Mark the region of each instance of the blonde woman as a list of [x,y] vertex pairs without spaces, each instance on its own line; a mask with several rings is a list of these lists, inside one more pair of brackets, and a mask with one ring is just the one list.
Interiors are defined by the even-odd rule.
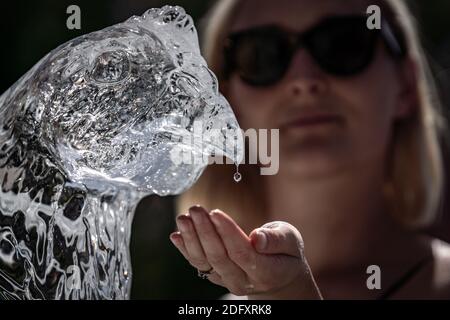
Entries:
[[[220,0],[211,13],[204,40],[204,54],[220,82],[220,89],[233,107],[242,128],[280,128],[280,166],[277,175],[262,176],[257,165],[242,166],[243,180],[237,184],[232,180],[234,166],[218,165],[209,167],[196,185],[179,199],[178,231],[171,234],[171,240],[188,261],[212,282],[225,287],[234,295],[258,299],[332,299],[355,298],[359,299],[450,298],[450,252],[448,246],[417,231],[436,217],[442,186],[442,164],[438,141],[439,120],[433,86],[410,13],[402,0],[345,0],[248,0],[244,1]],[[369,5],[378,5],[381,10],[382,29],[368,30],[366,10]]]

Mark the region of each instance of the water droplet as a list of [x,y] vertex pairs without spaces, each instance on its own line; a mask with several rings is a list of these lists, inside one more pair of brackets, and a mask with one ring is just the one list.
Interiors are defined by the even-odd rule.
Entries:
[[239,172],[239,165],[236,165],[236,171],[233,177],[235,181],[236,182],[240,182],[242,178],[241,172],[240,174]]

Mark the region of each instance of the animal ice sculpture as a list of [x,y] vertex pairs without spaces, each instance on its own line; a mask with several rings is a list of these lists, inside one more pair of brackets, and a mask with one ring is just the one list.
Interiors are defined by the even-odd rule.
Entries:
[[[166,6],[160,9],[150,9],[142,17],[135,16],[122,23],[71,40],[50,52],[0,97],[0,299],[129,299],[131,276],[129,253],[130,228],[135,207],[142,196],[150,194],[166,195],[181,193],[194,183],[206,166],[205,162],[174,163],[169,156],[172,150],[187,140],[181,138],[194,134],[193,125],[197,120],[203,122],[202,143],[186,146],[193,154],[224,155],[239,163],[242,158],[242,142],[238,124],[230,107],[218,91],[217,81],[200,54],[196,31],[191,18],[179,7]],[[210,133],[215,130],[224,135],[223,140]],[[229,139],[230,133],[234,133],[234,139]]]

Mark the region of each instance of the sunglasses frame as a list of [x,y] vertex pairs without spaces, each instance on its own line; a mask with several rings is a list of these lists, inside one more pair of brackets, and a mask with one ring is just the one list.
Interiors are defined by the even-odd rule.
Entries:
[[[264,31],[275,30],[281,34],[284,40],[288,40],[289,45],[286,50],[289,60],[285,66],[282,66],[282,71],[279,76],[268,83],[257,83],[244,79],[242,80],[253,86],[268,86],[280,81],[287,70],[294,54],[299,49],[305,47],[311,53],[308,41],[308,37],[317,30],[339,19],[343,20],[359,19],[367,21],[367,16],[363,15],[338,15],[325,18],[315,25],[305,31],[299,32],[295,32],[281,28],[275,25],[266,25],[252,28],[242,31],[235,32],[231,34],[226,38],[224,48],[225,66],[224,64],[225,77],[228,78],[233,72],[238,70],[235,55],[236,47],[240,39],[252,33],[256,32],[260,33]],[[405,56],[407,51],[403,36],[396,27],[395,32],[386,19],[382,19],[381,29],[368,30],[373,33],[373,37],[381,37],[389,52],[394,59],[400,60]],[[340,74],[325,69],[325,72],[338,76],[346,76],[356,74],[362,71],[360,70],[346,74]],[[367,63],[362,69],[364,69],[370,64],[372,57],[370,56]],[[312,55],[316,62],[318,62],[316,57]]]

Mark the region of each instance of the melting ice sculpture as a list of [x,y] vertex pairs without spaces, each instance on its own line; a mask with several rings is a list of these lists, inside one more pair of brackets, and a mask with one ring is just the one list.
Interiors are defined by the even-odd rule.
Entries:
[[[242,138],[238,133],[239,126],[228,103],[218,92],[217,81],[200,54],[196,31],[191,18],[182,8],[166,6],[160,9],[151,9],[141,16],[134,16],[122,23],[73,39],[50,52],[0,97],[0,299],[129,299],[131,280],[129,244],[134,209],[141,198],[149,194],[167,195],[181,193],[195,182],[206,166],[206,162],[178,163],[171,161],[170,153],[181,145],[195,156],[199,154],[227,156],[238,164],[242,158]],[[203,123],[201,144],[183,145],[186,136],[193,137],[195,121]],[[224,139],[212,134],[214,130],[220,132]]]

